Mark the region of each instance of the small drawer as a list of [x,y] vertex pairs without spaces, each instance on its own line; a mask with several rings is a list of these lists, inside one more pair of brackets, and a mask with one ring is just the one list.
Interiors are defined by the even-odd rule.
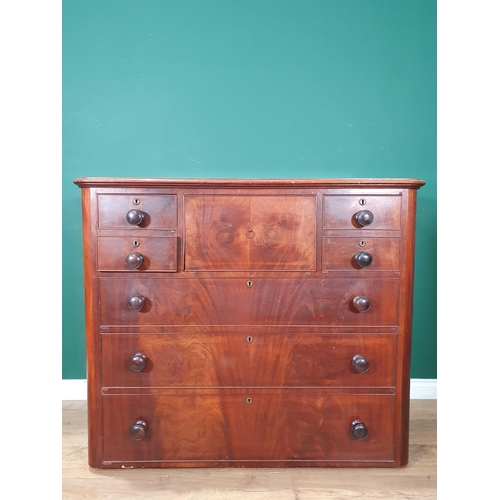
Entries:
[[99,237],[97,248],[97,271],[159,272],[175,272],[177,269],[177,239],[175,236],[155,237],[145,237],[132,235],[129,237]]
[[326,271],[349,270],[396,271],[400,268],[400,238],[372,238],[324,237],[322,249],[322,269]]
[[197,334],[106,334],[101,336],[102,354],[102,380],[105,387],[239,387],[390,387],[395,385],[395,367],[397,336],[393,334],[269,334],[263,329],[262,333],[249,335],[244,333],[223,334],[219,333]]
[[300,395],[282,395],[249,390],[234,394],[208,394],[165,396],[141,396],[103,395],[103,459],[107,462],[152,462],[212,461],[223,462],[250,460],[255,462],[264,461],[389,461],[394,460],[394,419],[395,397],[391,395],[381,396],[318,396],[305,392]]
[[122,194],[100,194],[98,197],[98,219],[99,229],[126,229],[137,230],[137,228],[158,229],[177,229],[177,195],[144,195]]
[[[388,230],[401,230],[401,196],[397,195],[324,195],[323,226],[324,229],[345,229]],[[360,214],[358,218],[356,214]]]

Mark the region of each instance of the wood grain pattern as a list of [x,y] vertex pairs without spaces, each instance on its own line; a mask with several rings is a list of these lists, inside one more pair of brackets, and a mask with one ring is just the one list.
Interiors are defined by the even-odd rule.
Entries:
[[[324,195],[323,229],[352,229],[357,227],[353,220],[353,216],[358,212],[362,210],[368,210],[372,212],[374,216],[374,220],[372,224],[366,227],[357,229],[360,233],[384,229],[399,230],[401,227],[401,197],[396,194],[381,196],[363,195],[365,194],[355,195],[338,194],[340,195]],[[359,200],[365,200],[366,203],[362,205]]]
[[[394,396],[358,396],[355,401],[349,397],[284,396],[277,398],[263,394],[243,393],[239,395],[206,395],[166,397],[144,396],[103,396],[104,439],[103,458],[106,466],[110,462],[142,462],[142,466],[154,466],[151,462],[184,461],[186,465],[213,461],[222,462],[220,466],[239,466],[240,462],[255,461],[296,462],[337,460],[343,462],[358,462],[359,467],[368,462],[393,462],[393,429],[385,423],[394,419]],[[139,419],[147,422],[149,427],[144,440],[136,441],[129,436],[130,427]],[[368,428],[368,436],[364,439],[355,439],[350,432],[351,422],[362,419]]]
[[[206,334],[107,334],[102,336],[102,358],[103,386],[108,387],[273,387],[303,386],[392,387],[395,383],[394,377],[397,339],[396,335],[329,334],[319,335],[268,334],[264,331],[260,334],[249,336],[243,333],[233,334],[210,333]],[[145,368],[139,372],[131,370],[129,360],[136,352],[146,355]],[[364,373],[356,372],[351,359],[358,354],[362,355],[369,361],[369,370]]]
[[[101,309],[101,325],[146,325],[165,324],[188,325],[348,325],[356,326],[396,325],[399,287],[399,281],[395,279],[326,279],[322,280],[300,279],[252,279],[252,286],[248,287],[246,279],[171,279],[166,287],[161,279],[147,279],[141,278],[100,279]],[[128,298],[141,293],[146,299],[146,304],[140,312],[128,309]],[[366,296],[372,305],[368,311],[361,313],[353,308],[352,302],[355,296]]]
[[[137,231],[141,229],[175,229],[177,226],[177,196],[173,195],[153,195],[151,194],[141,195],[135,194],[102,194],[98,196],[98,224],[100,229],[128,229]],[[139,210],[145,213],[145,221],[139,226],[135,226],[128,223],[126,219],[126,214],[133,209]],[[138,199],[139,203],[133,201]]]
[[315,249],[316,229],[316,196],[270,196],[266,195],[254,196],[199,196],[186,196],[184,197],[185,227],[185,271],[215,270],[223,271],[234,270],[315,270],[316,253]]
[[365,500],[435,500],[437,496],[437,400],[410,400],[409,465],[400,469],[366,468],[351,469],[327,468],[202,468],[156,469],[111,469],[101,470],[89,468],[87,462],[88,447],[87,430],[87,406],[85,401],[62,401],[62,500],[134,500],[138,499],[159,500],[177,500],[181,499],[200,500],[309,500],[328,499],[351,500],[356,497]]
[[[127,237],[121,236],[100,236],[97,240],[97,271],[145,272],[173,272],[177,271],[177,249],[178,245],[176,236],[171,236],[155,237],[139,235],[134,232]],[[139,252],[143,257],[143,262],[139,268],[135,269],[128,268],[126,264],[126,256],[134,252]]]
[[[409,379],[416,191],[424,182],[413,179],[227,180],[79,179],[74,182],[82,188],[89,398],[89,464],[93,467],[211,467],[232,466],[401,467],[408,462]],[[361,247],[373,253],[373,265],[363,270],[352,266],[352,254]],[[370,437],[355,441],[346,421],[366,419]],[[143,441],[136,442],[127,434],[132,423],[146,418],[149,426]],[[130,250],[144,251],[144,263],[135,270],[124,268],[124,260]],[[353,221],[360,208],[373,212],[373,223],[361,229]],[[355,354],[365,355],[371,366],[367,373],[356,373],[351,361]],[[127,223],[126,214],[134,208],[145,212],[144,221],[137,226]],[[145,354],[143,371],[130,370],[130,358],[138,353],[138,364]]]
[[[377,271],[399,271],[400,253],[400,238],[393,238],[381,237],[375,238],[360,236],[356,237],[324,237],[322,247],[322,267],[324,271],[355,270],[360,276]],[[354,261],[354,256],[359,252],[368,252],[373,258],[371,265],[365,268],[360,268]]]

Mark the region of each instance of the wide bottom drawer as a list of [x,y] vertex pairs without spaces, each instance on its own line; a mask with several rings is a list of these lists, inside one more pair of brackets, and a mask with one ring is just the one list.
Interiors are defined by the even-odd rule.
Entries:
[[243,462],[256,466],[260,463],[272,464],[300,462],[304,465],[316,462],[347,462],[390,462],[394,460],[394,435],[395,397],[391,395],[382,396],[280,395],[258,392],[254,394],[243,391],[239,394],[158,396],[140,395],[103,395],[103,465],[116,465],[133,462],[135,467],[148,466],[182,466],[183,462],[191,466],[208,466],[222,463],[228,466]]

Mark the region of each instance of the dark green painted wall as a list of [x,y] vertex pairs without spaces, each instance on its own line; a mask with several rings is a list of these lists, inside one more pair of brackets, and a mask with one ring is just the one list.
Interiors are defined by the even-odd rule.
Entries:
[[313,177],[408,177],[424,179],[427,184],[419,191],[417,240],[412,378],[436,378],[436,1],[430,0],[63,0],[63,309],[63,378],[86,378],[80,191],[71,181],[83,176],[204,177]]

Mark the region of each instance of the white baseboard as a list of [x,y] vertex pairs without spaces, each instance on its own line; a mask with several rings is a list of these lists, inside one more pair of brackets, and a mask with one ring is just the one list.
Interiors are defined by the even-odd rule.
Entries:
[[62,379],[62,400],[87,400],[87,379]]
[[[411,379],[410,384],[410,399],[437,399],[437,379]],[[62,381],[62,400],[87,400],[87,381],[84,379],[66,379]]]
[[437,379],[410,379],[410,399],[437,399]]

